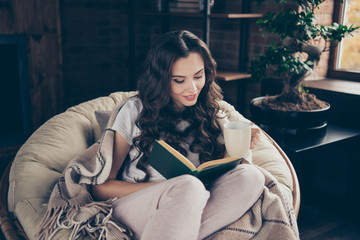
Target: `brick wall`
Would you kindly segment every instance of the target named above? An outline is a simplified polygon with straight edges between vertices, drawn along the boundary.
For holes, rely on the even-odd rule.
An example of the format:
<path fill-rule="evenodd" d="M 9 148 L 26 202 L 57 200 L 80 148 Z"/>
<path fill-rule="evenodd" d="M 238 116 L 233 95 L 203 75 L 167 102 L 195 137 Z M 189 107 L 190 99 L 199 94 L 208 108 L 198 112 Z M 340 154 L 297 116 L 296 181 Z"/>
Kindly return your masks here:
<path fill-rule="evenodd" d="M 61 14 L 62 36 L 63 60 L 64 100 L 67 107 L 99 96 L 103 96 L 115 91 L 128 88 L 128 31 L 127 0 L 94 0 L 90 1 L 70 0 L 65 0 L 61 2 Z"/>
<path fill-rule="evenodd" d="M 316 9 L 315 13 L 316 15 L 315 23 L 322 25 L 331 25 L 333 22 L 333 20 L 334 0 L 330 0 L 326 1 L 320 5 L 319 9 Z M 314 69 L 314 73 L 310 76 L 307 78 L 312 79 L 319 79 L 323 78 L 327 75 L 328 67 L 329 56 L 329 52 L 324 52 L 321 56 L 319 61 L 317 65 Z M 321 46 L 325 44 L 320 42 Z"/>

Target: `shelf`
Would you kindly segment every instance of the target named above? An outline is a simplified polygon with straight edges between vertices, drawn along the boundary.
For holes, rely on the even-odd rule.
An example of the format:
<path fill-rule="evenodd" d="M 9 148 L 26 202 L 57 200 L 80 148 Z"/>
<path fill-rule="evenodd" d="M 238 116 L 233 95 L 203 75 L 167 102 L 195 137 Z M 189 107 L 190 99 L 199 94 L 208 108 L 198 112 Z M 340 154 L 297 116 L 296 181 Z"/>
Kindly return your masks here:
<path fill-rule="evenodd" d="M 245 19 L 258 18 L 262 18 L 264 14 L 252 13 L 227 13 L 221 14 L 218 13 L 214 14 L 210 14 L 210 17 L 213 18 L 232 19 Z M 155 16 L 172 16 L 177 17 L 175 16 L 190 17 L 204 17 L 203 13 L 175 13 L 155 12 L 137 12 L 136 14 L 140 15 Z"/>
<path fill-rule="evenodd" d="M 212 18 L 216 18 L 233 19 L 243 19 L 258 18 L 262 18 L 263 16 L 263 14 L 253 13 L 229 13 L 225 14 L 212 14 L 210 15 Z"/>
<path fill-rule="evenodd" d="M 157 12 L 137 12 L 136 14 L 140 15 L 153 16 L 177 16 L 194 17 L 201 17 L 205 16 L 203 14 L 199 12 L 200 13 L 173 13 Z"/>
<path fill-rule="evenodd" d="M 307 80 L 303 83 L 305 87 L 313 88 L 335 92 L 346 94 L 352 94 L 350 95 L 360 96 L 360 82 L 341 80 L 336 79 L 332 79 L 326 78 L 328 79 L 316 80 Z"/>
<path fill-rule="evenodd" d="M 243 79 L 247 79 L 251 78 L 251 75 L 247 73 L 238 72 L 222 71 L 218 71 L 217 74 L 216 78 L 219 80 L 224 81 L 231 81 Z"/>

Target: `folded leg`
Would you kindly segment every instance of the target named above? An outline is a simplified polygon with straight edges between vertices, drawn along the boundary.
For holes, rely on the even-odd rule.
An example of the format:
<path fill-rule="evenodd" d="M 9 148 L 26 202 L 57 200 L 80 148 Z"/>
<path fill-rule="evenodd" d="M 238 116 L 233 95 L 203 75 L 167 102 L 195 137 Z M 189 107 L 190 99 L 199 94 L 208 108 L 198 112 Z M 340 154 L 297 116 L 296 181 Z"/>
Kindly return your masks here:
<path fill-rule="evenodd" d="M 156 240 L 163 239 L 172 240 L 197 239 L 199 232 L 203 210 L 209 197 L 209 193 L 198 179 L 189 175 L 184 175 L 151 186 L 129 195 L 118 199 L 113 203 L 114 217 L 131 228 L 137 239 L 148 240 Z"/>
<path fill-rule="evenodd" d="M 234 222 L 242 216 L 257 200 L 263 192 L 264 184 L 265 180 L 263 174 L 254 166 L 246 164 L 241 164 L 234 169 L 220 177 L 210 188 L 210 197 L 204 210 L 200 231 L 198 239 L 202 239 Z"/>

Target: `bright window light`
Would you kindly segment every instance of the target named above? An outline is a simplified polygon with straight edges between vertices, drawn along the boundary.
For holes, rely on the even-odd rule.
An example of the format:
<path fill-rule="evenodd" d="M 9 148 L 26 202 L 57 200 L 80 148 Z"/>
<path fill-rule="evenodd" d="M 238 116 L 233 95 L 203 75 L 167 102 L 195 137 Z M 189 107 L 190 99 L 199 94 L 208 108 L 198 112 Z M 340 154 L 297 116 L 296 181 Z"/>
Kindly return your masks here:
<path fill-rule="evenodd" d="M 340 70 L 354 72 L 360 72 L 360 32 L 359 30 L 352 35 L 354 36 L 341 40 L 343 41 L 339 44 L 337 57 L 336 62 L 336 70 Z M 360 0 L 345 0 L 344 2 L 342 12 L 343 10 L 341 22 L 346 25 L 360 26 Z"/>

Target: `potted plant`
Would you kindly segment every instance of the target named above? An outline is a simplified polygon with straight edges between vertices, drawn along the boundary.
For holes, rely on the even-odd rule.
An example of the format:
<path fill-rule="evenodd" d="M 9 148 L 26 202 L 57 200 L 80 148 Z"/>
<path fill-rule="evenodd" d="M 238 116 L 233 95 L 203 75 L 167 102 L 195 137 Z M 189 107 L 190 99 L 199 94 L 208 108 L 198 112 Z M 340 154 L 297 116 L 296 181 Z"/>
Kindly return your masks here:
<path fill-rule="evenodd" d="M 264 18 L 257 21 L 261 29 L 279 35 L 280 39 L 279 43 L 274 43 L 265 50 L 265 53 L 260 55 L 251 61 L 250 68 L 252 79 L 266 81 L 269 79 L 280 79 L 282 89 L 279 94 L 271 96 L 266 96 L 254 99 L 251 102 L 250 108 L 253 118 L 261 124 L 267 127 L 277 128 L 281 130 L 285 129 L 285 133 L 297 134 L 302 131 L 306 132 L 316 129 L 323 129 L 326 125 L 326 111 L 330 109 L 330 104 L 321 100 L 317 99 L 315 95 L 311 94 L 304 90 L 303 85 L 304 79 L 312 73 L 314 67 L 319 60 L 322 53 L 331 49 L 334 49 L 343 38 L 350 35 L 359 28 L 335 23 L 328 26 L 319 25 L 314 23 L 314 12 L 324 0 L 292 0 L 299 5 L 299 10 L 289 9 L 281 13 L 268 12 Z M 273 0 L 277 4 L 287 3 L 287 0 Z M 257 0 L 260 6 L 264 0 Z"/>

